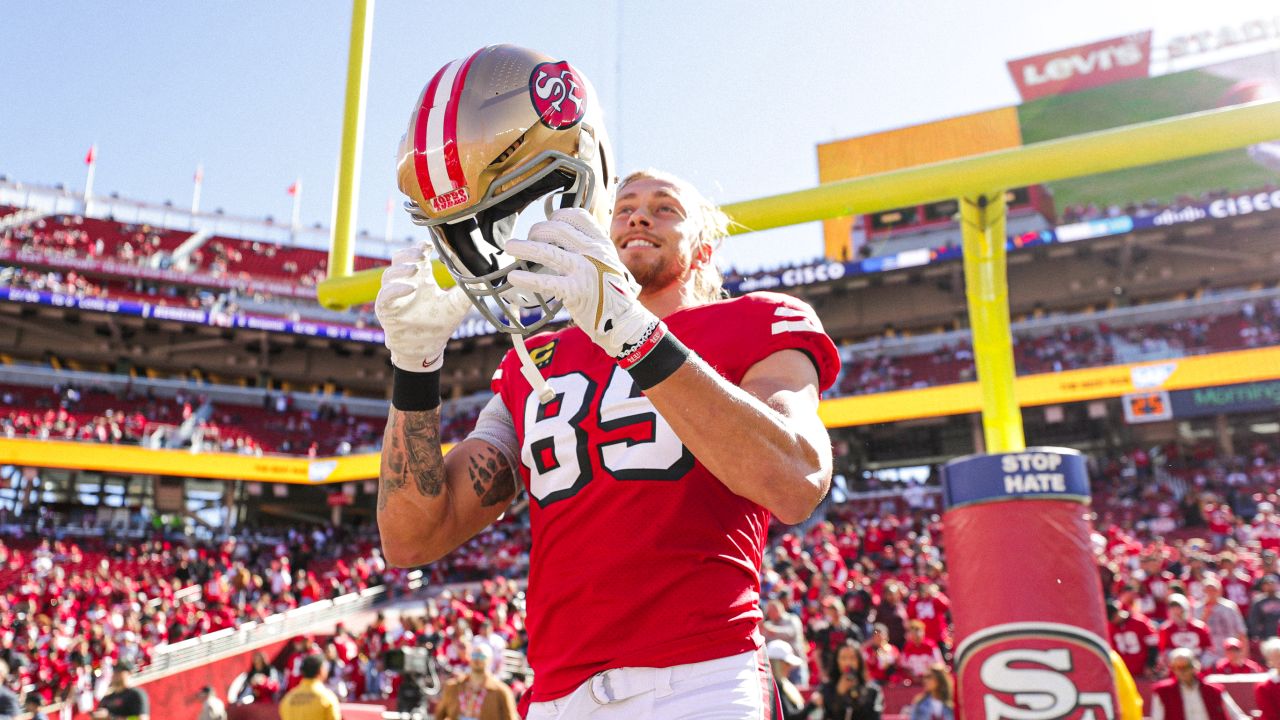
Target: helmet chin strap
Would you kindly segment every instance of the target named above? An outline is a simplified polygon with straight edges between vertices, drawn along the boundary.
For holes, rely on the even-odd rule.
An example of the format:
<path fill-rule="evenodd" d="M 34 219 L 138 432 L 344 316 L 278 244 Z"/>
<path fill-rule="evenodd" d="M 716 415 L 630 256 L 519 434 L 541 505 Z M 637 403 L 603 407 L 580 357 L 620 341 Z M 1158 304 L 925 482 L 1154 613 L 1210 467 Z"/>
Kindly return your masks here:
<path fill-rule="evenodd" d="M 554 399 L 555 393 L 543 377 L 530 356 L 524 341 L 524 337 L 517 333 L 511 334 L 513 344 L 521 363 L 521 373 L 530 384 L 542 403 L 547 403 Z"/>

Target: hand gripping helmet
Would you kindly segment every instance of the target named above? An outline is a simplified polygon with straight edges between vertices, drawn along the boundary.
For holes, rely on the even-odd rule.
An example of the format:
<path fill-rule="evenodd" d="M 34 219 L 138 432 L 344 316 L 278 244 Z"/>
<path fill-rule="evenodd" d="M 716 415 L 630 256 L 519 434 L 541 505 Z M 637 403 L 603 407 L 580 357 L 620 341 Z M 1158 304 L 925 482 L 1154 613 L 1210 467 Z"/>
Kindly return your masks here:
<path fill-rule="evenodd" d="M 548 214 L 557 195 L 561 206 L 585 208 L 607 228 L 613 200 L 612 162 L 598 101 L 588 80 L 570 64 L 527 49 L 509 45 L 493 45 L 443 66 L 425 87 L 411 115 L 408 131 L 401 141 L 397 167 L 399 187 L 411 200 L 405 204 L 415 223 L 428 227 L 439 257 L 482 315 L 498 329 L 520 338 L 541 329 L 561 308 L 559 300 L 516 291 L 506 279 L 512 269 L 537 270 L 503 252 L 520 213 L 532 202 L 544 200 Z"/>

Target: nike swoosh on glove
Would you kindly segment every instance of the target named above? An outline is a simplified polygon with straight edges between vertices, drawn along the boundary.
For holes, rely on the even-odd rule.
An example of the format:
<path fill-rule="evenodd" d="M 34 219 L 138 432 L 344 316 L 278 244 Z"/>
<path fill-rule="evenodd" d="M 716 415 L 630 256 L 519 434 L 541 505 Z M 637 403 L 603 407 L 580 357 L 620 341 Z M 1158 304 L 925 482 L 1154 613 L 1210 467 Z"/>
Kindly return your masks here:
<path fill-rule="evenodd" d="M 390 352 L 393 365 L 402 370 L 419 373 L 437 371 L 442 367 L 445 346 L 471 307 L 471 301 L 459 287 L 442 290 L 435 280 L 425 244 L 397 251 L 392 258 L 392 264 L 383 272 L 380 290 L 375 301 L 375 313 L 385 333 L 384 341 Z"/>
<path fill-rule="evenodd" d="M 545 266 L 540 272 L 518 270 L 508 273 L 509 282 L 517 288 L 559 298 L 575 322 L 598 345 L 614 358 L 621 358 L 651 334 L 660 321 L 638 301 L 639 287 L 621 261 L 613 243 L 591 215 L 582 209 L 567 208 L 555 211 L 548 220 L 532 225 L 528 240 L 509 240 L 505 248 L 507 253 L 517 258 Z"/>

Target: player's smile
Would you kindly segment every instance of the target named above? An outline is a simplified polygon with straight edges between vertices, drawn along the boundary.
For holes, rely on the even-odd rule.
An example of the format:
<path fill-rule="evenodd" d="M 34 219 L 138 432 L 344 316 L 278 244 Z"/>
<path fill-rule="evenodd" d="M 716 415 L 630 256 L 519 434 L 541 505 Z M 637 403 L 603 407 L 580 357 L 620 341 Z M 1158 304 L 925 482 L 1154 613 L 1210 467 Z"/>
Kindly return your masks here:
<path fill-rule="evenodd" d="M 643 233 L 632 233 L 625 236 L 618 244 L 619 250 L 644 249 L 656 249 L 660 247 L 660 243 L 651 237 Z"/>

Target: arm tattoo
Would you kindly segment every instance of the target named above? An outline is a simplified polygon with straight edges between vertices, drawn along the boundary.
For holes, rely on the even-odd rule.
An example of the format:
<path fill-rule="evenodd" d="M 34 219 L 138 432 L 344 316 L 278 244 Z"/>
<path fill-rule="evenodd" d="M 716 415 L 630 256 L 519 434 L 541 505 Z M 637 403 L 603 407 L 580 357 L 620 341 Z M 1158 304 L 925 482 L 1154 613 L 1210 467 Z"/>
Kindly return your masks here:
<path fill-rule="evenodd" d="M 392 409 L 389 415 L 382 457 L 378 503 L 379 511 L 386 507 L 389 496 L 403 489 L 412 477 L 419 492 L 426 497 L 437 497 L 443 492 L 445 476 L 439 436 L 439 408 L 427 411 L 403 412 Z"/>
<path fill-rule="evenodd" d="M 511 500 L 516 493 L 514 477 L 511 469 L 505 459 L 497 449 L 490 446 L 473 455 L 469 459 L 468 470 L 474 491 L 481 500 L 481 507 L 489 507 Z"/>

